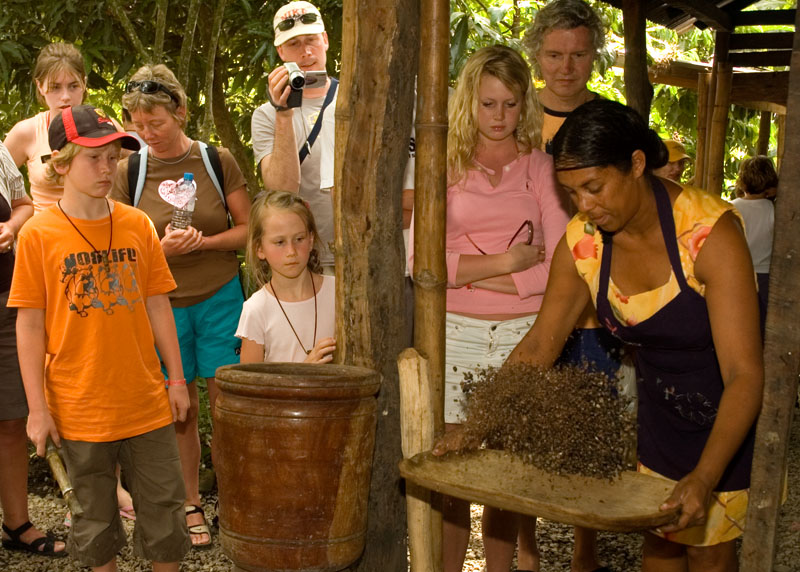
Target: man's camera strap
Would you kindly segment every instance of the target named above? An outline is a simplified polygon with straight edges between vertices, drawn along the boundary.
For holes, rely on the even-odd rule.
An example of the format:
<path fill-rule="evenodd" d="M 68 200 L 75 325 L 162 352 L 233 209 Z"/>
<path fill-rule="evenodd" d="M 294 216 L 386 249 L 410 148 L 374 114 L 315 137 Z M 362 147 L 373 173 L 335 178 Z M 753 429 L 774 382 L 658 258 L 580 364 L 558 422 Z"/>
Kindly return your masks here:
<path fill-rule="evenodd" d="M 313 145 L 321 130 L 323 117 L 325 110 L 334 99 L 338 86 L 338 80 L 334 78 L 330 78 L 330 85 L 324 101 L 313 127 L 305 142 L 299 152 L 299 162 L 302 163 L 310 152 Z"/>

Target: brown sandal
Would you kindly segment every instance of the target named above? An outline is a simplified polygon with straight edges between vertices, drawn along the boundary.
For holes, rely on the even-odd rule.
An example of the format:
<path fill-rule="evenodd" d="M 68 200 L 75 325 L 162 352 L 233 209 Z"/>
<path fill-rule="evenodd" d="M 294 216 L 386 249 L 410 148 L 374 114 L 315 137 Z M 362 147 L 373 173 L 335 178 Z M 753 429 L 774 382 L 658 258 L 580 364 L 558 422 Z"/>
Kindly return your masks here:
<path fill-rule="evenodd" d="M 202 508 L 195 505 L 185 505 L 185 517 L 194 514 L 201 514 L 203 517 L 203 523 L 195 525 L 187 525 L 188 529 L 190 535 L 199 535 L 206 534 L 208 537 L 208 541 L 203 543 L 196 544 L 192 544 L 192 548 L 203 549 L 211 547 L 212 543 L 210 530 L 205 517 L 205 514 Z"/>

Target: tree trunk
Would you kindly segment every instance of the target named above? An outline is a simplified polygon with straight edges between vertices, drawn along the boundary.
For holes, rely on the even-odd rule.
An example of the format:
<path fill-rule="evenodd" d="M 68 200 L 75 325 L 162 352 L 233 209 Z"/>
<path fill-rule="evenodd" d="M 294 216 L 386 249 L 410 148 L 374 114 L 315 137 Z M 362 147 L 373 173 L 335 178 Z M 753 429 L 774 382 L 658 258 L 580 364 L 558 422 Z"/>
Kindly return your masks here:
<path fill-rule="evenodd" d="M 163 61 L 163 52 L 167 13 L 168 7 L 168 0 L 157 0 L 155 36 L 154 45 L 154 60 L 157 62 Z"/>
<path fill-rule="evenodd" d="M 260 181 L 254 170 L 252 158 L 240 138 L 227 107 L 224 88 L 227 82 L 224 64 L 219 58 L 215 58 L 215 80 L 213 86 L 212 106 L 216 131 L 223 146 L 227 148 L 233 155 L 246 179 L 249 193 L 252 198 L 260 190 Z"/>
<path fill-rule="evenodd" d="M 188 9 L 186 25 L 184 29 L 183 41 L 181 47 L 177 78 L 180 84 L 186 89 L 188 84 L 189 74 L 189 67 L 193 46 L 193 40 L 196 28 L 201 4 L 200 0 L 191 0 Z"/>
<path fill-rule="evenodd" d="M 772 113 L 768 111 L 762 111 L 760 115 L 760 120 L 758 138 L 756 148 L 756 155 L 767 155 L 768 151 L 771 132 L 772 118 Z"/>
<path fill-rule="evenodd" d="M 401 457 L 397 357 L 404 344 L 405 319 L 404 300 L 401 182 L 408 155 L 418 43 L 418 8 L 415 0 L 344 0 L 342 69 L 336 113 L 336 170 L 334 200 L 336 270 L 337 356 L 338 362 L 369 367 L 382 373 L 383 381 L 379 397 L 379 416 L 370 493 L 368 529 L 365 552 L 352 569 L 367 572 L 405 572 L 407 565 L 405 507 L 397 464 Z"/>
<path fill-rule="evenodd" d="M 108 0 L 108 5 L 112 14 L 120 23 L 129 41 L 139 55 L 139 59 L 146 61 L 149 59 L 149 53 L 141 41 L 133 25 L 124 9 L 120 5 L 119 0 Z"/>
<path fill-rule="evenodd" d="M 627 104 L 638 111 L 645 120 L 649 119 L 651 101 L 653 96 L 653 89 L 648 77 L 646 34 L 646 23 L 643 4 L 638 0 L 623 0 L 623 17 L 625 48 L 625 58 L 624 79 L 626 87 L 626 96 Z"/>
<path fill-rule="evenodd" d="M 792 415 L 797 395 L 797 381 L 800 370 L 800 327 L 800 297 L 796 286 L 800 280 L 800 259 L 795 255 L 800 246 L 795 227 L 800 214 L 800 163 L 791 161 L 783 166 L 778 187 L 779 198 L 775 207 L 775 232 L 770 270 L 769 300 L 766 326 L 764 399 L 757 427 L 746 527 L 741 552 L 742 572 L 771 572 L 773 568 L 776 533 L 786 468 Z M 786 127 L 793 136 L 785 138 L 789 157 L 800 155 L 800 85 L 800 35 L 795 35 L 787 106 Z"/>
<path fill-rule="evenodd" d="M 205 141 L 209 138 L 213 125 L 214 75 L 216 55 L 221 26 L 226 4 L 226 0 L 218 0 L 214 11 L 213 22 L 207 43 L 206 56 L 206 70 L 204 86 L 205 102 L 205 109 L 204 116 L 199 131 L 201 140 Z"/>

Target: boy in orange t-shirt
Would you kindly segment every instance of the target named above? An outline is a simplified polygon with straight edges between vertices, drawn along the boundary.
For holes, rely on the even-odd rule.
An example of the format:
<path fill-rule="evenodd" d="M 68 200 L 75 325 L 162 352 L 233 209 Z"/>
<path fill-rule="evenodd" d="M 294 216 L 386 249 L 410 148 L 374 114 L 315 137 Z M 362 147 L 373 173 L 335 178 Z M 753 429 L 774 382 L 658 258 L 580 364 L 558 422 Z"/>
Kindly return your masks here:
<path fill-rule="evenodd" d="M 152 561 L 154 572 L 178 572 L 180 561 L 190 546 L 182 505 L 185 497 L 173 421 L 185 419 L 189 404 L 172 313 L 167 293 L 176 288 L 151 221 L 139 211 L 106 198 L 113 182 L 121 146 L 136 149 L 139 144 L 92 106 L 67 107 L 49 126 L 49 140 L 53 154 L 47 171 L 55 180 L 63 179 L 64 197 L 29 222 L 20 232 L 16 264 L 8 305 L 18 308 L 17 328 L 20 365 L 30 412 L 26 431 L 42 456 L 49 436 L 60 447 L 84 515 L 74 514 L 68 549 L 85 564 L 101 571 L 116 571 L 116 553 L 127 543 L 117 507 L 115 465 L 119 462 L 131 490 L 137 517 L 134 541 L 137 554 Z M 169 375 L 165 385 L 155 347 L 159 349 Z"/>

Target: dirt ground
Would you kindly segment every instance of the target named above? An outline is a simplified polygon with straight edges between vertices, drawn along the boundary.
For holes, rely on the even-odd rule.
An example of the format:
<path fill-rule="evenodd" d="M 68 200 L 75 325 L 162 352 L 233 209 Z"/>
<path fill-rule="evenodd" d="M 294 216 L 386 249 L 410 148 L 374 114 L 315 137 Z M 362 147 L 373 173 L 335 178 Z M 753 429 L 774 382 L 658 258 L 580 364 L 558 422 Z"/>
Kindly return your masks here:
<path fill-rule="evenodd" d="M 793 425 L 789 457 L 789 497 L 782 510 L 777 537 L 774 572 L 800 572 L 800 471 L 800 415 L 796 413 Z M 47 474 L 46 463 L 37 459 L 32 462 L 29 501 L 32 522 L 59 535 L 65 535 L 68 529 L 63 524 L 65 507 Z M 572 546 L 572 532 L 571 527 L 539 519 L 538 537 L 542 558 L 542 572 L 568 571 Z M 640 535 L 601 532 L 599 536 L 600 555 L 602 562 L 617 572 L 639 571 Z M 85 570 L 72 556 L 58 560 L 0 549 L 0 572 L 69 572 Z M 233 565 L 221 551 L 217 535 L 214 530 L 214 546 L 208 550 L 194 550 L 183 560 L 182 571 L 227 572 L 233 571 Z M 480 521 L 481 507 L 473 506 L 472 535 L 464 568 L 464 572 L 478 572 L 483 570 L 483 551 L 480 536 Z M 133 557 L 128 547 L 122 551 L 118 560 L 120 572 L 138 572 L 150 569 L 146 562 Z M 207 497 L 205 508 L 209 520 L 214 515 L 214 495 Z M 129 522 L 128 529 L 133 530 Z"/>

